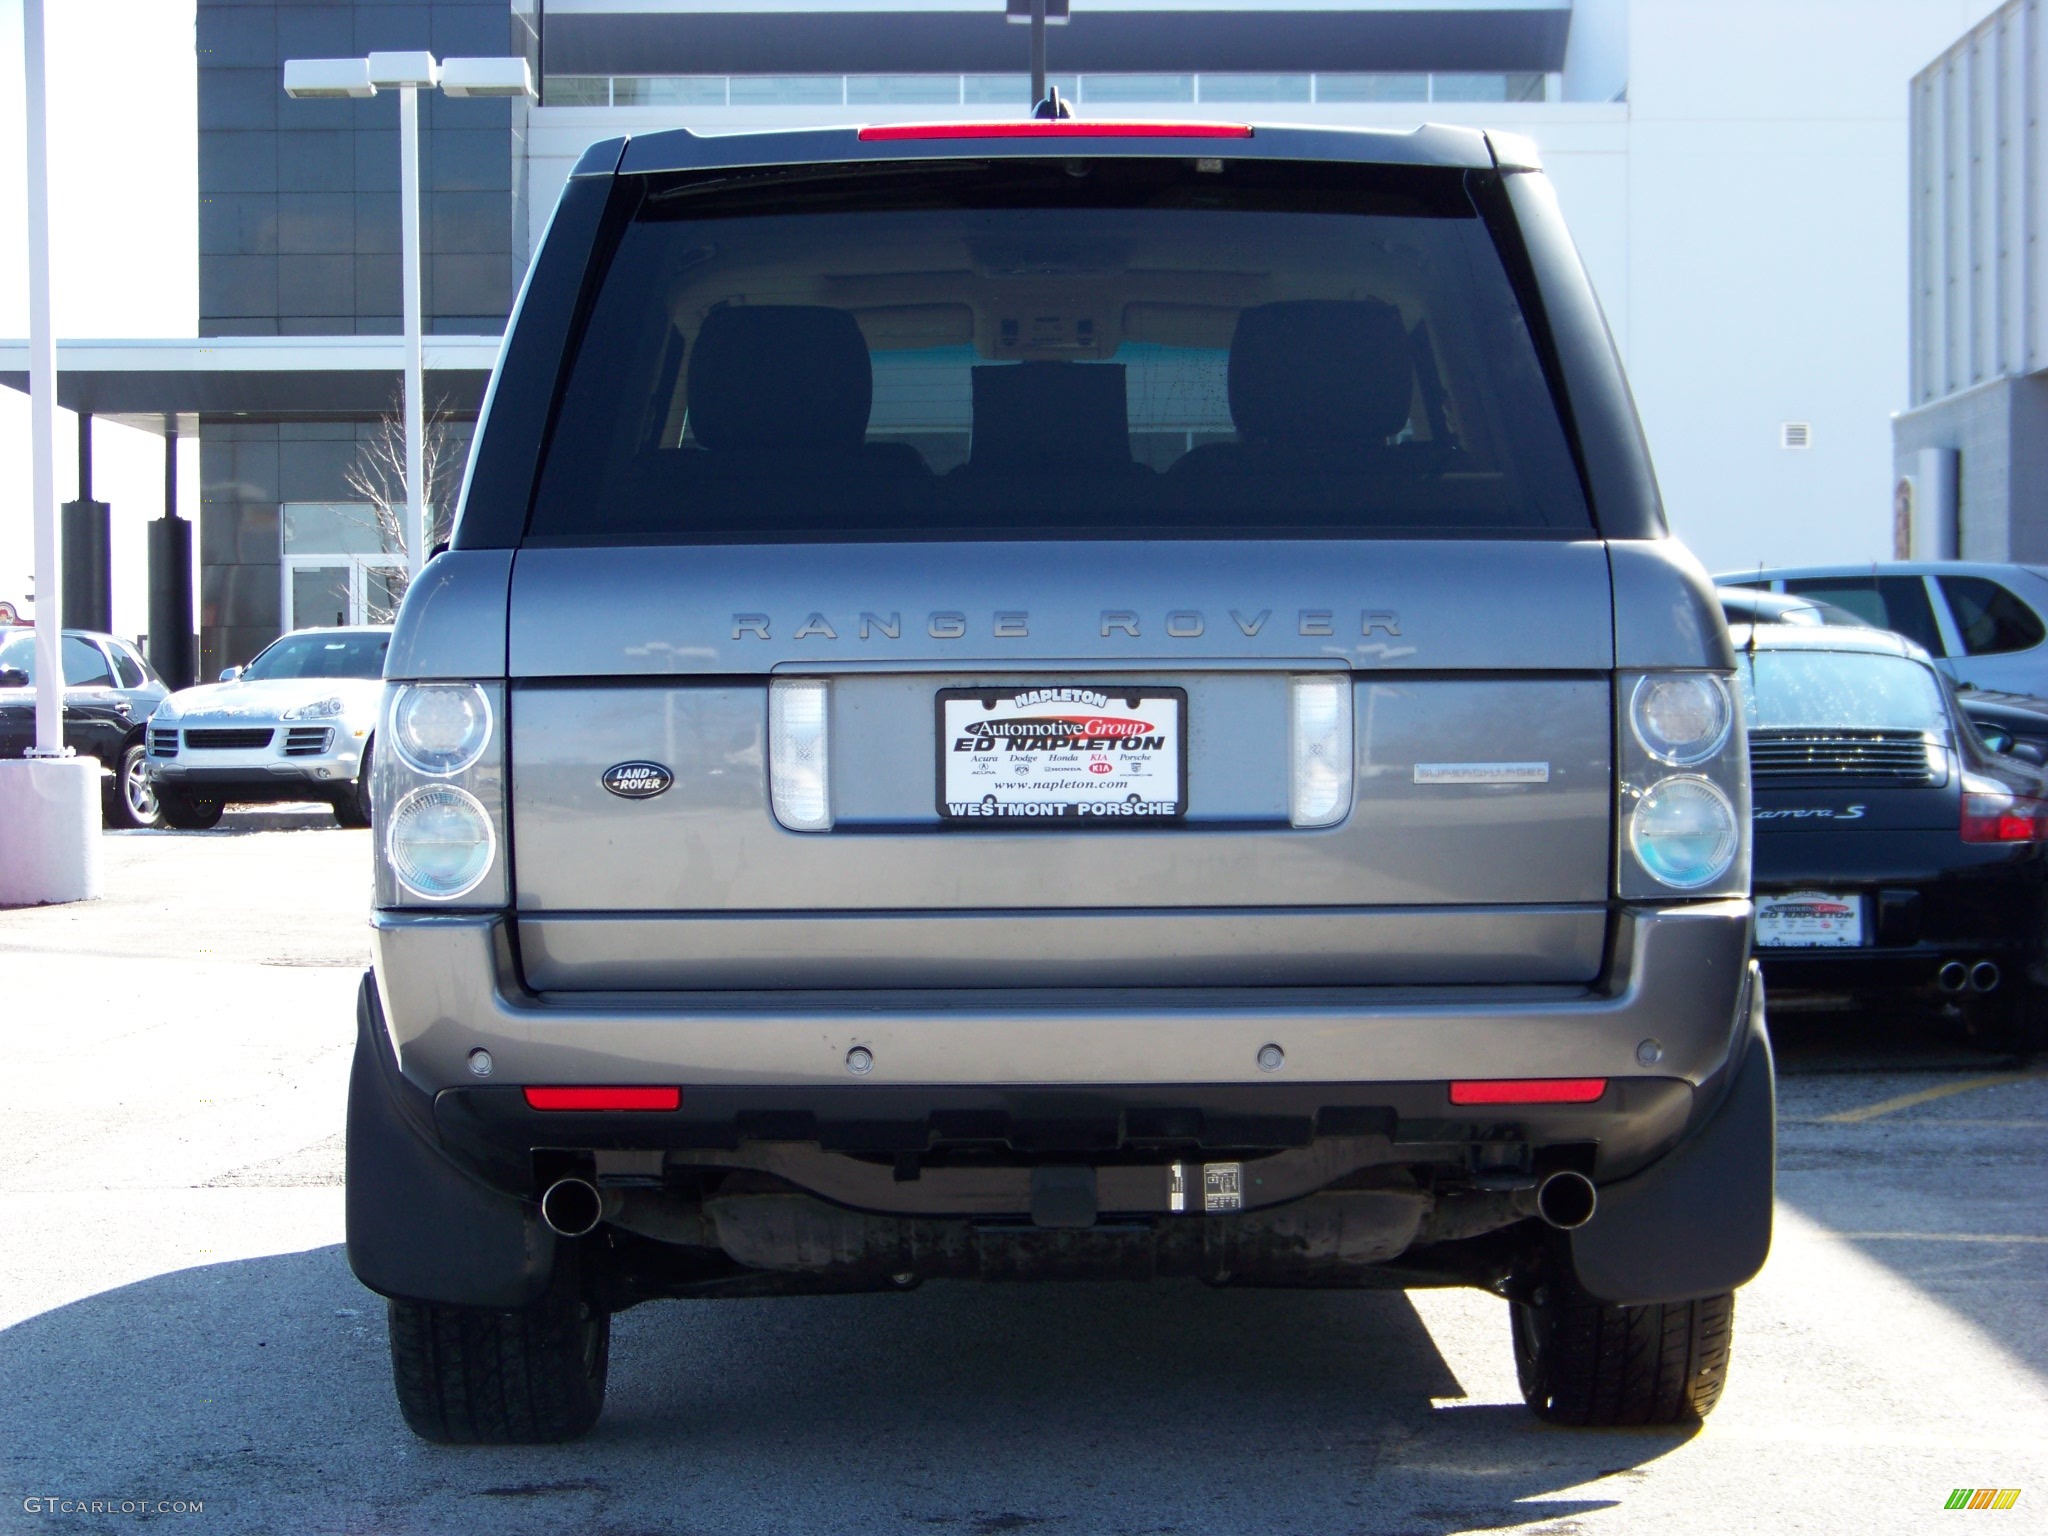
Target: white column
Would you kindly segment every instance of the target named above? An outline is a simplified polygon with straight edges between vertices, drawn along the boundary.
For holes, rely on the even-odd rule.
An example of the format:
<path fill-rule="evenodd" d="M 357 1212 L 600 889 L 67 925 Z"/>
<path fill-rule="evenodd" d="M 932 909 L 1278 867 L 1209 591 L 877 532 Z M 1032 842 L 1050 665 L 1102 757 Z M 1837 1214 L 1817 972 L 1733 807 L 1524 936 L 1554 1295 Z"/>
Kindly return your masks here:
<path fill-rule="evenodd" d="M 25 0 L 23 11 L 28 163 L 27 167 L 33 555 L 36 608 L 36 756 L 63 756 L 63 674 L 61 662 L 62 584 L 55 498 L 56 366 L 51 296 L 45 39 L 42 0 Z"/>
<path fill-rule="evenodd" d="M 55 354 L 50 285 L 44 0 L 23 0 L 26 92 L 32 462 L 32 505 L 36 598 L 36 743 L 24 759 L 0 760 L 0 906 L 74 901 L 96 897 L 100 891 L 101 772 L 96 758 L 65 755 L 62 730 L 64 689 L 61 649 L 61 583 L 55 497 Z"/>
<path fill-rule="evenodd" d="M 418 116 L 418 87 L 408 85 L 399 87 L 401 166 L 401 254 L 405 351 L 404 414 L 408 563 L 409 574 L 416 576 L 427 559 L 423 483 L 423 390 L 421 264 Z"/>

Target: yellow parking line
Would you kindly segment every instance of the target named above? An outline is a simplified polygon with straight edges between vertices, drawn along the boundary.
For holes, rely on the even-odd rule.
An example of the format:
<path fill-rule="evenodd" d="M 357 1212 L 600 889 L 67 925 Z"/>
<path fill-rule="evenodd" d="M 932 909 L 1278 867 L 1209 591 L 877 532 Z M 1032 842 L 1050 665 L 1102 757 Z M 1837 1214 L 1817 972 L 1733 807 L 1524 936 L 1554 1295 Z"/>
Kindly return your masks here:
<path fill-rule="evenodd" d="M 1820 1117 L 1818 1123 L 1833 1124 L 1859 1123 L 1968 1091 L 2022 1082 L 2048 1076 L 2048 1072 L 2036 1070 L 1963 1079 L 1891 1098 L 1857 1108 Z"/>
<path fill-rule="evenodd" d="M 1845 1231 L 1830 1234 L 1844 1240 L 1899 1240 L 1910 1241 L 2048 1244 L 2048 1235 L 2030 1234 L 1993 1234 L 1893 1231 Z"/>

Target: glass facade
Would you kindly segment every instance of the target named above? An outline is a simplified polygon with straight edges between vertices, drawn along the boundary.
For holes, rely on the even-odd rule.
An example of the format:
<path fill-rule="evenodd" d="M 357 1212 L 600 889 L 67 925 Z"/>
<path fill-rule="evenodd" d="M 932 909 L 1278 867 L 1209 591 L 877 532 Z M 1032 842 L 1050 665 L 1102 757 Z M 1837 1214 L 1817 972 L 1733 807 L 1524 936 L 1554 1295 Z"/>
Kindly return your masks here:
<path fill-rule="evenodd" d="M 544 103 L 550 106 L 684 106 L 731 107 L 1018 104 L 1029 96 L 1028 75 L 1014 74 L 597 76 L 551 75 L 544 82 Z M 1450 73 L 1390 72 L 1295 74 L 1093 74 L 1049 76 L 1049 83 L 1075 105 L 1106 107 L 1208 103 L 1419 102 L 1520 102 L 1548 100 L 1551 76 L 1541 73 Z"/>

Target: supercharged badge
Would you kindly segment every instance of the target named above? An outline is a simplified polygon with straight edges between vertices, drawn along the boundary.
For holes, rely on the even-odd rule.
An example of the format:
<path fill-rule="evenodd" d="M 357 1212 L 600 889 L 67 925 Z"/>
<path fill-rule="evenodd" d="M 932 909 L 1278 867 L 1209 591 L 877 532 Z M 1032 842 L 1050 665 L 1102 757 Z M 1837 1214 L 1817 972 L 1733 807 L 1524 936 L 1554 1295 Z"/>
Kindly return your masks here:
<path fill-rule="evenodd" d="M 648 761 L 631 761 L 612 765 L 600 776 L 603 787 L 612 794 L 625 798 L 644 799 L 660 795 L 673 784 L 673 772 L 664 765 Z"/>

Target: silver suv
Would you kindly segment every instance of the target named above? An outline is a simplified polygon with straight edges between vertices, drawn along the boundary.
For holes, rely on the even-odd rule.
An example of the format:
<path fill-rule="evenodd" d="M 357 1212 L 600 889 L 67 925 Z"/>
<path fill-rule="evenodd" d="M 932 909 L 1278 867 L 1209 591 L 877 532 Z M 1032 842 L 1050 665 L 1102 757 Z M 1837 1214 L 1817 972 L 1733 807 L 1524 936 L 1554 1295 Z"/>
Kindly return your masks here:
<path fill-rule="evenodd" d="M 348 1250 L 357 1276 L 389 1299 L 397 1397 L 416 1433 L 457 1443 L 566 1439 L 601 1411 L 611 1314 L 645 1300 L 909 1290 L 930 1279 L 1197 1278 L 1217 1286 L 1481 1286 L 1511 1300 L 1522 1389 L 1538 1414 L 1571 1424 L 1668 1423 L 1707 1412 L 1722 1389 L 1735 1289 L 1763 1263 L 1772 1221 L 1773 1077 L 1750 941 L 1748 772 L 1726 633 L 1704 574 L 1665 531 L 1647 453 L 1599 310 L 1529 147 L 1464 129 L 1396 133 L 1049 120 L 610 141 L 586 153 L 538 251 L 481 424 L 453 542 L 408 592 L 390 651 L 377 759 L 376 969 L 362 989 L 348 1132 Z"/>

